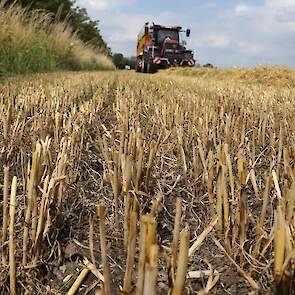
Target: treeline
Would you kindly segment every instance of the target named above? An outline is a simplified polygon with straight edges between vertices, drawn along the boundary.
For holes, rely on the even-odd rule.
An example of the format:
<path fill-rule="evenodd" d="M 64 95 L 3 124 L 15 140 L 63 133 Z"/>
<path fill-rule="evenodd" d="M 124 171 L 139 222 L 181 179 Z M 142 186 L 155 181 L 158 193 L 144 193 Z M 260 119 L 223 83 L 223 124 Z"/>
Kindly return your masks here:
<path fill-rule="evenodd" d="M 18 4 L 31 10 L 40 9 L 52 13 L 54 19 L 58 19 L 60 21 L 65 21 L 70 24 L 72 28 L 76 33 L 80 40 L 90 45 L 98 50 L 103 53 L 110 55 L 111 53 L 110 49 L 102 38 L 99 27 L 99 20 L 91 20 L 87 13 L 86 9 L 77 6 L 74 0 L 8 0 L 5 2 L 7 7 L 13 4 Z"/>

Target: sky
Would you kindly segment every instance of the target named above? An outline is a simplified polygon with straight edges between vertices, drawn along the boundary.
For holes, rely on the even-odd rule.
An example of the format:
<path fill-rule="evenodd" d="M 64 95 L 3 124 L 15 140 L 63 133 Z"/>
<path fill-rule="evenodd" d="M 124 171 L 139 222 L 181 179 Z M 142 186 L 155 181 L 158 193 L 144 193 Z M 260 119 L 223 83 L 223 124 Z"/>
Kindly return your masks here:
<path fill-rule="evenodd" d="M 295 0 L 251 0 L 247 1 L 221 0 L 138 0 L 77 0 L 77 5 L 86 8 L 90 17 L 100 22 L 101 33 L 113 52 L 120 52 L 127 56 L 135 56 L 136 40 L 137 34 L 147 21 L 153 22 L 164 25 L 177 25 L 191 29 L 191 36 L 187 40 L 187 46 L 194 51 L 197 62 L 201 64 L 210 63 L 220 67 L 237 66 L 244 66 L 249 67 L 259 65 L 286 65 L 295 67 Z"/>

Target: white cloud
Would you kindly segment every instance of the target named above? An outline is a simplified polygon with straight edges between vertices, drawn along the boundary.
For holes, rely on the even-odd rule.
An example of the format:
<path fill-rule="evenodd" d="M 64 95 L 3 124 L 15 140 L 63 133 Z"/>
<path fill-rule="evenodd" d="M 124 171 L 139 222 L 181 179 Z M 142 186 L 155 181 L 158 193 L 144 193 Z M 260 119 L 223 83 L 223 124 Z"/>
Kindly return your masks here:
<path fill-rule="evenodd" d="M 288 31 L 294 31 L 295 27 L 295 0 L 265 0 L 264 4 L 260 6 L 249 5 L 242 3 L 235 5 L 233 17 L 242 17 L 253 20 L 251 24 L 255 26 L 258 31 L 271 32 L 275 33 L 279 31 L 283 32 Z"/>
<path fill-rule="evenodd" d="M 121 6 L 128 5 L 132 4 L 136 2 L 136 0 L 78 0 L 77 3 L 80 6 L 84 7 L 86 6 L 96 11 L 103 11 L 108 10 Z"/>
<path fill-rule="evenodd" d="M 229 36 L 225 34 L 213 32 L 209 32 L 193 40 L 192 39 L 192 44 L 197 47 L 201 47 L 218 48 L 225 48 L 230 46 L 231 42 L 231 40 Z"/>
<path fill-rule="evenodd" d="M 237 42 L 238 45 L 241 53 L 251 56 L 263 53 L 267 50 L 271 49 L 269 48 L 267 48 L 264 44 L 258 43 L 251 41 L 242 40 Z"/>
<path fill-rule="evenodd" d="M 248 5 L 244 3 L 237 4 L 232 10 L 227 13 L 228 22 L 232 23 L 232 37 L 236 40 L 234 43 L 239 53 L 260 62 L 267 60 L 273 63 L 278 64 L 285 63 L 294 65 L 294 61 L 292 60 L 295 37 L 294 39 L 295 23 L 295 0 L 265 0 L 262 5 Z"/>
<path fill-rule="evenodd" d="M 241 3 L 243 4 L 238 4 L 235 8 L 234 10 L 236 15 L 239 16 L 247 15 L 252 9 L 252 7 L 248 5 Z"/>
<path fill-rule="evenodd" d="M 119 13 L 115 13 L 113 18 L 109 19 L 106 19 L 107 24 L 107 28 L 106 28 L 111 34 L 108 38 L 113 42 L 119 42 L 121 43 L 127 41 L 131 41 L 135 39 L 139 30 L 143 25 L 143 24 L 147 18 L 147 16 L 143 15 L 133 15 L 127 16 L 129 15 Z"/>
<path fill-rule="evenodd" d="M 295 3 L 294 0 L 266 0 L 265 2 L 265 6 L 268 7 L 275 8 L 282 7 L 286 7 L 288 8 L 293 6 L 294 7 L 295 7 Z"/>

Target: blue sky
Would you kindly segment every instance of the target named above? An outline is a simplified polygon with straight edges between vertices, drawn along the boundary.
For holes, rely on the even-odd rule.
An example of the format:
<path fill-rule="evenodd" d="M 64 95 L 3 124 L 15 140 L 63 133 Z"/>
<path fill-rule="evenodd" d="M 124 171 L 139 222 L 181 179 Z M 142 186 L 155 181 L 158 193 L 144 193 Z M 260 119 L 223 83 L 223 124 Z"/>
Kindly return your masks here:
<path fill-rule="evenodd" d="M 209 62 L 219 66 L 254 66 L 260 64 L 288 65 L 295 67 L 295 0 L 254 0 L 244 1 L 222 0 L 209 0 L 205 1 L 195 0 L 186 0 L 180 1 L 171 0 L 77 0 L 78 5 L 86 8 L 91 17 L 100 21 L 100 28 L 104 38 L 108 43 L 114 52 L 120 52 L 128 56 L 135 55 L 136 35 L 147 20 L 166 25 L 180 25 L 191 30 L 191 36 L 187 41 L 189 48 L 194 50 L 199 63 L 203 64 Z"/>

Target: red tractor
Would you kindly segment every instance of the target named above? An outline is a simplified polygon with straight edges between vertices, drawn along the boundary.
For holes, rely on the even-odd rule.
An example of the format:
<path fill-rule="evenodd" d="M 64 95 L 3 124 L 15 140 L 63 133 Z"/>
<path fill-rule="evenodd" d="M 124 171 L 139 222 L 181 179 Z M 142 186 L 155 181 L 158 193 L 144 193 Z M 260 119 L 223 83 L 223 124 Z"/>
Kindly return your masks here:
<path fill-rule="evenodd" d="M 183 31 L 181 26 L 170 26 L 170 27 L 146 23 L 144 27 L 138 36 L 137 43 L 137 55 L 136 66 L 135 68 L 137 72 L 152 73 L 162 68 L 167 68 L 172 66 L 191 67 L 195 66 L 195 60 L 192 51 L 185 48 L 185 42 L 180 40 L 180 32 L 186 32 L 186 37 L 190 37 L 190 29 Z"/>

